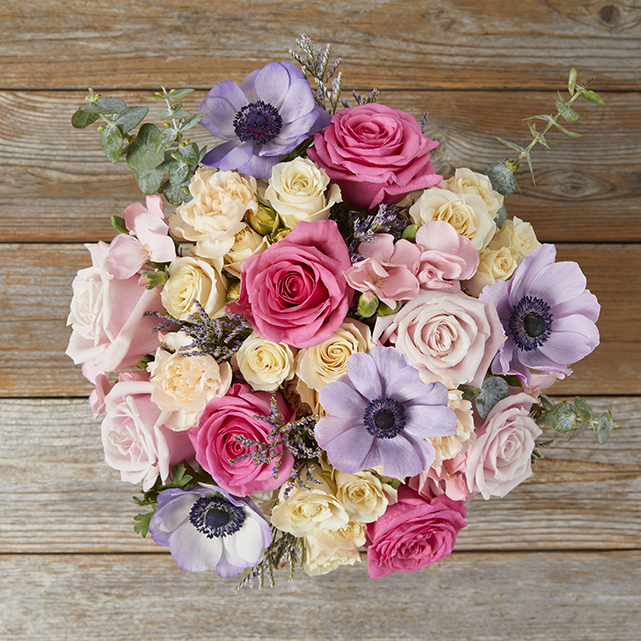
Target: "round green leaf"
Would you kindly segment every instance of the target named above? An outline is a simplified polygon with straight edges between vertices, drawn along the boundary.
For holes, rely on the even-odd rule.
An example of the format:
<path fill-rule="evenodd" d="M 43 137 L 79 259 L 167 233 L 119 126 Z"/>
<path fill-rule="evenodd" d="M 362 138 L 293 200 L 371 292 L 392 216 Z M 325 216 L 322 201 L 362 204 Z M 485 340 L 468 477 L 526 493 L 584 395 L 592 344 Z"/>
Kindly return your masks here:
<path fill-rule="evenodd" d="M 120 156 L 122 151 L 123 139 L 121 131 L 114 125 L 107 125 L 100 134 L 100 144 L 107 157 L 112 163 L 116 163 Z"/>
<path fill-rule="evenodd" d="M 73 127 L 79 129 L 83 129 L 92 124 L 100 117 L 97 113 L 90 113 L 85 111 L 81 109 L 77 109 L 72 116 L 71 123 Z"/>
<path fill-rule="evenodd" d="M 115 121 L 115 125 L 119 128 L 122 133 L 127 133 L 137 126 L 144 119 L 148 112 L 148 108 L 144 107 L 132 106 L 133 107 L 128 107 L 119 115 Z"/>
<path fill-rule="evenodd" d="M 576 424 L 577 414 L 574 406 L 566 401 L 556 404 L 547 414 L 547 419 L 551 427 L 556 431 L 563 433 L 567 433 L 571 431 Z"/>
<path fill-rule="evenodd" d="M 127 155 L 127 162 L 134 171 L 141 172 L 145 172 L 155 168 L 164 161 L 164 153 L 156 151 L 156 145 L 160 136 L 160 132 L 157 126 L 151 123 L 145 123 L 141 127 L 135 140 L 130 144 Z"/>
<path fill-rule="evenodd" d="M 179 161 L 175 161 L 169 168 L 168 178 L 171 185 L 176 186 L 181 185 L 188 178 L 190 171 L 189 165 Z"/>
<path fill-rule="evenodd" d="M 508 383 L 503 379 L 499 377 L 487 377 L 484 381 L 480 392 L 476 398 L 476 406 L 480 416 L 484 419 L 488 416 L 493 407 L 501 400 L 509 395 Z"/>
<path fill-rule="evenodd" d="M 134 175 L 137 183 L 142 192 L 146 194 L 153 194 L 158 190 L 162 183 L 163 173 L 155 169 L 144 171 L 135 171 Z"/>

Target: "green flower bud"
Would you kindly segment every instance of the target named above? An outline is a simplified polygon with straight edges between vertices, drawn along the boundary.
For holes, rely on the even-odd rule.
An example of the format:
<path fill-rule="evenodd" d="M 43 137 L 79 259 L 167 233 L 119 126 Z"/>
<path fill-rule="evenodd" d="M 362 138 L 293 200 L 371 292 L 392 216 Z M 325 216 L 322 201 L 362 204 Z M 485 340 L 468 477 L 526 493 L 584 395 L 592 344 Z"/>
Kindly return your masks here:
<path fill-rule="evenodd" d="M 489 165 L 484 169 L 483 173 L 490 179 L 493 189 L 502 195 L 507 196 L 512 193 L 517 189 L 517 184 L 512 171 L 503 162 L 496 162 Z"/>
<path fill-rule="evenodd" d="M 359 298 L 357 309 L 359 315 L 364 318 L 368 318 L 372 316 L 376 313 L 379 303 L 377 296 L 371 292 L 368 291 L 361 294 Z"/>
<path fill-rule="evenodd" d="M 141 277 L 147 279 L 147 284 L 145 284 L 145 288 L 149 290 L 156 288 L 154 287 L 162 286 L 166 283 L 169 278 L 169 274 L 165 271 L 155 271 L 153 272 L 143 272 Z"/>
<path fill-rule="evenodd" d="M 288 228 L 280 228 L 276 234 L 272 236 L 272 238 L 273 242 L 277 242 L 280 240 L 284 239 L 292 230 Z"/>
<path fill-rule="evenodd" d="M 226 294 L 226 298 L 227 302 L 234 301 L 238 301 L 240 294 L 240 282 L 236 281 L 231 284 L 228 288 Z"/>
<path fill-rule="evenodd" d="M 399 301 L 393 309 L 388 306 L 384 303 L 380 303 L 378 310 L 378 316 L 385 316 L 393 314 L 399 311 L 403 304 Z"/>
<path fill-rule="evenodd" d="M 264 236 L 272 234 L 277 228 L 279 220 L 276 212 L 259 206 L 257 213 L 249 212 L 246 215 L 248 221 L 253 230 Z"/>
<path fill-rule="evenodd" d="M 407 240 L 411 242 L 415 242 L 416 234 L 418 230 L 418 225 L 412 224 L 404 228 L 402 235 L 402 238 Z"/>

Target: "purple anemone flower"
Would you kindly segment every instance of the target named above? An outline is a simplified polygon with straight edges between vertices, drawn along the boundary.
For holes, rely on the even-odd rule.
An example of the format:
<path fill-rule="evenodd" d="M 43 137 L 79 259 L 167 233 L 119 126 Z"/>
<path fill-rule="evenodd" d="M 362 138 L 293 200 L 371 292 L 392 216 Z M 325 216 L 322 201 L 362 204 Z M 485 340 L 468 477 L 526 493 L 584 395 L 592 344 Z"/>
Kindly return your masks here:
<path fill-rule="evenodd" d="M 330 416 L 320 418 L 315 429 L 316 440 L 327 453 L 330 462 L 339 471 L 353 473 L 383 464 L 383 475 L 395 477 L 415 476 L 430 466 L 436 453 L 429 438 L 456 434 L 457 417 L 448 406 L 448 389 L 441 383 L 423 384 L 416 369 L 409 365 L 406 357 L 394 347 L 374 347 L 369 354 L 356 352 L 347 361 L 348 374 L 337 381 L 326 385 L 320 390 L 320 402 Z"/>
<path fill-rule="evenodd" d="M 280 162 L 280 156 L 291 152 L 305 139 L 329 125 L 331 118 L 329 114 L 315 103 L 311 87 L 298 68 L 292 63 L 286 61 L 281 63 L 271 62 L 261 69 L 252 71 L 239 85 L 231 81 L 223 81 L 213 87 L 201 104 L 200 112 L 206 114 L 200 123 L 215 136 L 227 141 L 208 152 L 202 160 L 203 164 L 225 170 L 236 170 L 264 180 L 270 179 L 272 167 Z"/>
<path fill-rule="evenodd" d="M 568 366 L 589 354 L 599 343 L 599 333 L 595 323 L 599 316 L 600 306 L 596 298 L 586 287 L 586 279 L 579 266 L 573 262 L 555 262 L 556 250 L 555 245 L 545 244 L 526 256 L 515 271 L 511 281 L 498 281 L 493 285 L 485 287 L 479 298 L 495 306 L 507 337 L 492 364 L 492 373 L 516 375 L 528 385 L 532 379 L 529 369 L 548 372 L 572 373 Z"/>
<path fill-rule="evenodd" d="M 200 572 L 215 568 L 218 575 L 225 578 L 236 575 L 244 569 L 252 567 L 262 560 L 265 548 L 271 543 L 272 537 L 270 526 L 249 500 L 233 497 L 218 486 L 202 484 L 190 490 L 168 489 L 159 494 L 157 510 L 151 519 L 149 530 L 153 539 L 158 545 L 169 547 L 174 561 L 183 571 Z"/>

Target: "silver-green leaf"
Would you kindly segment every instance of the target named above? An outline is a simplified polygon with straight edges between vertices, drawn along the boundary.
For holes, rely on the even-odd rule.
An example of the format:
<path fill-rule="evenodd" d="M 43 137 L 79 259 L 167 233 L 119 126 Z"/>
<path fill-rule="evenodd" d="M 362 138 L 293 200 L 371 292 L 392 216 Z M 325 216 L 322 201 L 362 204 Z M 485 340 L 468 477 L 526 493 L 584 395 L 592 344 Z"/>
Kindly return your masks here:
<path fill-rule="evenodd" d="M 122 152 L 123 140 L 122 134 L 119 128 L 111 124 L 104 128 L 100 135 L 100 143 L 103 150 L 108 159 L 113 163 L 117 162 Z"/>
<path fill-rule="evenodd" d="M 164 161 L 164 153 L 156 151 L 156 145 L 160 136 L 160 132 L 157 126 L 151 123 L 145 123 L 141 127 L 135 140 L 130 144 L 127 155 L 127 163 L 134 171 L 141 172 L 145 172 L 155 168 Z"/>
<path fill-rule="evenodd" d="M 114 123 L 120 130 L 123 134 L 128 132 L 135 128 L 146 116 L 148 112 L 148 108 L 144 107 L 132 106 L 126 108 L 123 112 L 119 114 Z"/>
<path fill-rule="evenodd" d="M 162 172 L 152 168 L 152 169 L 145 171 L 134 171 L 134 175 L 137 183 L 142 192 L 146 194 L 152 194 L 156 192 L 162 184 L 163 174 Z"/>

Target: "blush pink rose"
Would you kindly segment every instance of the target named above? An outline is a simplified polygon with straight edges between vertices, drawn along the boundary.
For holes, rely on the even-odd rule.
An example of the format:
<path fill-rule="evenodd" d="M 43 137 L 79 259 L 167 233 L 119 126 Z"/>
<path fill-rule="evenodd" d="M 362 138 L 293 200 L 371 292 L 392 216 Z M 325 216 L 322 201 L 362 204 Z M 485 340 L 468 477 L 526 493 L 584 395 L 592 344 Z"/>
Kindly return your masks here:
<path fill-rule="evenodd" d="M 138 274 L 126 279 L 118 279 L 108 270 L 107 261 L 109 246 L 102 242 L 86 246 L 92 256 L 92 267 L 79 270 L 73 282 L 73 298 L 67 324 L 72 326 L 72 332 L 66 354 L 70 356 L 76 364 L 92 362 L 96 368 L 106 372 L 122 370 L 136 366 L 145 355 L 155 352 L 159 341 L 152 330 L 159 322 L 155 317 L 144 316 L 147 311 L 163 311 L 158 288 L 148 290 L 139 284 Z"/>
<path fill-rule="evenodd" d="M 418 475 L 409 479 L 407 485 L 418 492 L 422 496 L 428 500 L 437 496 L 444 495 L 453 500 L 466 502 L 475 496 L 469 490 L 465 476 L 467 458 L 466 454 L 460 454 L 450 459 L 444 461 L 425 470 Z"/>
<path fill-rule="evenodd" d="M 396 571 L 411 572 L 430 565 L 448 556 L 453 550 L 458 533 L 465 527 L 466 510 L 462 502 L 442 496 L 427 500 L 405 485 L 401 485 L 398 490 L 398 501 L 394 504 L 389 505 L 385 513 L 376 521 L 367 525 L 367 539 L 366 543 L 369 575 L 372 579 L 382 578 Z"/>
<path fill-rule="evenodd" d="M 176 433 L 164 426 L 171 412 L 162 411 L 151 399 L 152 383 L 144 380 L 123 380 L 115 384 L 105 399 L 106 414 L 101 426 L 101 431 L 106 463 L 113 468 L 120 471 L 122 480 L 136 484 L 142 482 L 145 491 L 152 487 L 159 476 L 163 482 L 168 479 L 171 466 L 178 464 L 185 460 L 193 461 L 194 451 L 187 433 Z"/>
<path fill-rule="evenodd" d="M 207 405 L 197 425 L 188 432 L 196 452 L 196 459 L 205 470 L 210 473 L 218 485 L 235 496 L 246 496 L 254 492 L 275 490 L 288 480 L 293 468 L 294 459 L 290 451 L 284 454 L 277 477 L 273 476 L 274 461 L 255 466 L 250 457 L 234 463 L 230 461 L 252 450 L 252 446 L 244 445 L 237 440 L 237 436 L 264 443 L 270 442 L 271 425 L 255 416 L 269 416 L 271 394 L 266 392 L 252 392 L 248 384 L 233 384 L 225 396 L 212 399 Z M 280 393 L 276 393 L 277 405 L 285 421 L 294 420 L 294 413 L 285 403 Z"/>
<path fill-rule="evenodd" d="M 486 500 L 493 496 L 503 497 L 532 474 L 531 457 L 535 444 L 535 440 L 542 432 L 533 419 L 529 417 L 529 411 L 536 399 L 524 393 L 519 393 L 500 400 L 492 409 L 474 441 L 467 453 L 467 484 L 471 491 L 480 492 Z"/>
<path fill-rule="evenodd" d="M 486 372 L 499 347 L 505 339 L 502 327 L 495 308 L 461 292 L 449 292 L 434 290 L 421 290 L 417 298 L 407 303 L 394 315 L 377 318 L 373 338 L 381 344 L 394 346 L 406 356 L 410 364 L 417 369 L 424 383 L 440 381 L 452 389 L 463 383 L 481 387 Z"/>
<path fill-rule="evenodd" d="M 241 265 L 241 287 L 239 300 L 227 304 L 226 311 L 245 316 L 261 337 L 276 343 L 282 342 L 300 348 L 312 347 L 329 339 L 343 321 L 347 313 L 353 293 L 342 272 L 351 266 L 347 248 L 335 222 L 324 220 L 313 222 L 300 222 L 292 232 L 260 254 L 247 258 Z"/>
<path fill-rule="evenodd" d="M 382 203 L 390 204 L 398 202 L 410 192 L 439 184 L 442 178 L 435 173 L 429 154 L 439 143 L 424 136 L 419 125 L 411 114 L 374 103 L 341 110 L 333 116 L 330 125 L 314 136 L 314 146 L 307 151 L 309 158 L 326 171 L 331 180 L 339 185 L 344 199 L 359 208 L 373 209 Z"/>

